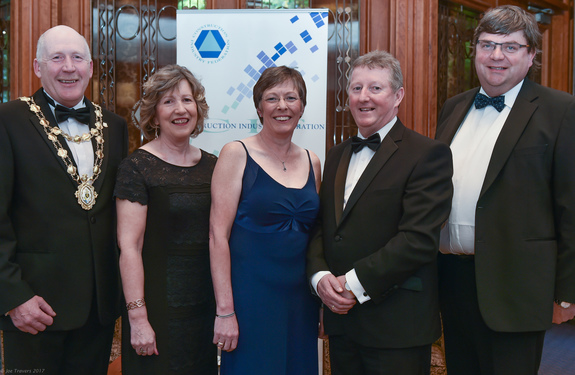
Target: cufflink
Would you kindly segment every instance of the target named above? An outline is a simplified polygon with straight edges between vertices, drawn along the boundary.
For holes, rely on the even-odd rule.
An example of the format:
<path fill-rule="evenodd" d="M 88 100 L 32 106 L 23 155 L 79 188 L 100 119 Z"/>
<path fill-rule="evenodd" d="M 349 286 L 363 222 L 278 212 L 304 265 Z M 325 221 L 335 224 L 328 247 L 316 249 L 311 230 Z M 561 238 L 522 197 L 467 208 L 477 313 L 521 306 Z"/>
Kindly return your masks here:
<path fill-rule="evenodd" d="M 571 305 L 571 303 L 557 300 L 555 300 L 555 303 L 559 305 L 561 307 L 565 309 L 569 308 Z"/>

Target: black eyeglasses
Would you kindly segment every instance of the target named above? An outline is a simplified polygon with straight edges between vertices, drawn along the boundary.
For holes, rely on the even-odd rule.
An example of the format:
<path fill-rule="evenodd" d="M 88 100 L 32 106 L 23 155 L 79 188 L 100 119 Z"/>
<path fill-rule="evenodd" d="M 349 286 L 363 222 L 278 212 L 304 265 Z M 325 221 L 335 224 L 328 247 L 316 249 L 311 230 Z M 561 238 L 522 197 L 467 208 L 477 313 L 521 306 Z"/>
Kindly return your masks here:
<path fill-rule="evenodd" d="M 497 46 L 501 46 L 501 49 L 504 54 L 513 54 L 518 52 L 522 48 L 529 48 L 531 45 L 524 45 L 517 43 L 513 42 L 499 43 L 491 41 L 485 40 L 478 40 L 477 43 L 478 49 L 482 52 L 491 53 L 495 50 Z"/>

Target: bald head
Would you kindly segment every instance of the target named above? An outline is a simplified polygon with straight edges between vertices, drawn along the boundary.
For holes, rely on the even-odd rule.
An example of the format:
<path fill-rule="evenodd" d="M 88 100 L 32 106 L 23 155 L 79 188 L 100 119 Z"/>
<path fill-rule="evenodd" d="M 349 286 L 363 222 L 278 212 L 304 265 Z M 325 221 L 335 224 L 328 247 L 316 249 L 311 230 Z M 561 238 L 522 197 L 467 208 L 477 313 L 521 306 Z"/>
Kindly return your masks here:
<path fill-rule="evenodd" d="M 46 58 L 47 48 L 47 44 L 52 44 L 53 41 L 66 40 L 70 40 L 71 43 L 78 43 L 79 46 L 82 46 L 81 50 L 87 60 L 91 60 L 91 55 L 89 47 L 84 37 L 71 27 L 64 25 L 59 25 L 49 29 L 42 34 L 38 40 L 37 46 L 36 57 L 37 60 L 43 60 Z"/>

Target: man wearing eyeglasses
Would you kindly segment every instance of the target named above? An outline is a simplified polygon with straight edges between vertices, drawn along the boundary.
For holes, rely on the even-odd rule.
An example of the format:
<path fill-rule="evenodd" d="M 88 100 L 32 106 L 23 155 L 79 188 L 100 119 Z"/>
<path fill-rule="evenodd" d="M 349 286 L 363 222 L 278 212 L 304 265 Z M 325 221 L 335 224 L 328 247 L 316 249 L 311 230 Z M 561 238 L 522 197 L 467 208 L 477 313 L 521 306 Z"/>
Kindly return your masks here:
<path fill-rule="evenodd" d="M 569 94 L 541 86 L 526 78 L 530 69 L 537 67 L 536 57 L 542 38 L 534 16 L 515 6 L 500 6 L 487 12 L 477 26 L 474 36 L 476 70 L 481 86 L 453 97 L 446 102 L 439 116 L 436 138 L 451 145 L 454 162 L 454 194 L 451 214 L 441 233 L 440 256 L 440 302 L 444 327 L 447 368 L 449 375 L 498 374 L 537 374 L 540 362 L 545 331 L 553 323 L 561 323 L 575 316 L 575 146 L 575 98 Z"/>

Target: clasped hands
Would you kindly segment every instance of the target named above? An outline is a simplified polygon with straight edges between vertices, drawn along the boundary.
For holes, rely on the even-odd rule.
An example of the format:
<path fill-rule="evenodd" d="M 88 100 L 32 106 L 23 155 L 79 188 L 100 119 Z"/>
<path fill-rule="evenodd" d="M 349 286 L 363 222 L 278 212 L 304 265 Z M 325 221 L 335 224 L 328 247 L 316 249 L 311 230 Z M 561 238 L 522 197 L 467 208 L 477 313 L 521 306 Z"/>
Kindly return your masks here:
<path fill-rule="evenodd" d="M 339 314 L 347 314 L 348 312 L 357 302 L 354 294 L 344 288 L 346 280 L 345 275 L 342 275 L 337 277 L 332 274 L 327 274 L 321 278 L 317 285 L 317 290 L 318 294 L 325 306 L 329 308 L 333 312 Z"/>

